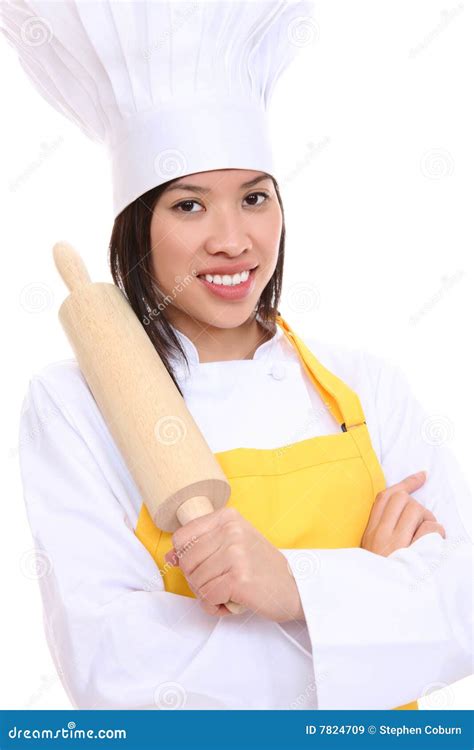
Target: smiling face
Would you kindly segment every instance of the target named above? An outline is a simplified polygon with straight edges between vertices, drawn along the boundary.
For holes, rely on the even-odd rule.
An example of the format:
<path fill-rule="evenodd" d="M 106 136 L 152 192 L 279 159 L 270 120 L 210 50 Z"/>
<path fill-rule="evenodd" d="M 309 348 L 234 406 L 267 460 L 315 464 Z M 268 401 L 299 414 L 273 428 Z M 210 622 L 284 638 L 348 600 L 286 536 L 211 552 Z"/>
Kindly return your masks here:
<path fill-rule="evenodd" d="M 272 276 L 277 262 L 282 226 L 282 213 L 272 179 L 257 171 L 237 169 L 225 169 L 187 175 L 174 182 L 163 192 L 155 205 L 151 222 L 152 269 L 155 281 L 165 298 L 166 315 L 172 324 L 177 326 L 190 318 L 208 326 L 220 328 L 233 328 L 243 324 L 252 316 L 262 293 Z M 241 269 L 245 275 L 232 278 Z M 212 274 L 213 278 L 206 281 L 204 274 Z M 247 279 L 245 270 L 253 268 Z M 230 280 L 241 283 L 229 285 Z"/>

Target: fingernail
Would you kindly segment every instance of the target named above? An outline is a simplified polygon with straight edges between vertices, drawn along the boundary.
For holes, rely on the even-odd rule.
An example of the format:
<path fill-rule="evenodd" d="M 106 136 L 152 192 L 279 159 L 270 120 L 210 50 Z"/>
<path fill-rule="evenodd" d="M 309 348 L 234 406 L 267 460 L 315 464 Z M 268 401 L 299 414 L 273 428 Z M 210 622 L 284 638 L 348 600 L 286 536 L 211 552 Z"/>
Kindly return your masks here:
<path fill-rule="evenodd" d="M 172 565 L 176 565 L 177 559 L 177 557 L 174 551 L 175 550 L 169 550 L 165 555 L 165 561 L 171 564 Z"/>

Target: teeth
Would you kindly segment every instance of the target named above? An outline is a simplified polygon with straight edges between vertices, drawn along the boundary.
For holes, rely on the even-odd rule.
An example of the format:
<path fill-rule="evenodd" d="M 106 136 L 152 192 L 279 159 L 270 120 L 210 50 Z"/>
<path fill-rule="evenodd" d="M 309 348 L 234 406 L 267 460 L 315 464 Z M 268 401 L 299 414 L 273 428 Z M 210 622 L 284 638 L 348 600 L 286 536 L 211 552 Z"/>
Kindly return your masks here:
<path fill-rule="evenodd" d="M 205 278 L 208 282 L 213 283 L 217 285 L 224 285 L 228 286 L 233 285 L 237 285 L 246 281 L 249 277 L 249 271 L 245 271 L 241 273 L 237 273 L 233 275 L 214 275 L 206 274 Z"/>

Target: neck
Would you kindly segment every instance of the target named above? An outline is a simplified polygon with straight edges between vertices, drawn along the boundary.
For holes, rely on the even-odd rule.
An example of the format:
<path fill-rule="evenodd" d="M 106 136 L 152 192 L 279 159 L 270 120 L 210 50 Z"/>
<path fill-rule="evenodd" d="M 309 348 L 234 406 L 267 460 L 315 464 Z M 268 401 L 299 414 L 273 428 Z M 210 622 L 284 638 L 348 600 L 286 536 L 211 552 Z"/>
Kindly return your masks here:
<path fill-rule="evenodd" d="M 241 325 L 233 328 L 221 328 L 204 324 L 179 311 L 170 315 L 170 309 L 167 316 L 171 324 L 192 341 L 198 352 L 200 363 L 219 361 L 225 361 L 243 359 L 252 359 L 257 348 L 272 337 L 273 333 L 268 329 L 253 315 Z"/>

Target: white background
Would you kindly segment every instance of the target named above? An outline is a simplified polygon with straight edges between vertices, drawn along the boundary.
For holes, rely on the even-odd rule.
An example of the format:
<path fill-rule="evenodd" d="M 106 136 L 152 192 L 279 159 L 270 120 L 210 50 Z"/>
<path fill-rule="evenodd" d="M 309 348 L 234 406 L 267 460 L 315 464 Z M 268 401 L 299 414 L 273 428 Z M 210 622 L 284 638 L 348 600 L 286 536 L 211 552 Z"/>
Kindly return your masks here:
<path fill-rule="evenodd" d="M 468 480 L 472 469 L 473 430 L 472 417 L 472 295 L 474 132 L 473 102 L 473 5 L 433 0 L 388 2 L 328 0 L 317 5 L 312 40 L 278 83 L 270 108 L 278 173 L 286 217 L 287 235 L 284 290 L 280 311 L 300 336 L 311 336 L 372 351 L 400 365 L 429 413 L 436 416 Z M 52 245 L 65 238 L 81 251 L 93 279 L 111 281 L 107 265 L 107 246 L 113 220 L 108 165 L 101 146 L 90 142 L 75 126 L 49 106 L 29 83 L 9 45 L 0 39 L 2 118 L 0 125 L 1 172 L 2 336 L 5 354 L 2 399 L 3 514 L 0 529 L 3 616 L 0 623 L 0 708 L 70 708 L 69 702 L 56 675 L 44 638 L 38 584 L 25 574 L 25 558 L 33 546 L 23 503 L 18 464 L 18 427 L 20 407 L 31 374 L 49 362 L 73 356 L 56 314 L 67 293 L 52 260 Z M 472 708 L 473 676 L 432 693 L 419 703 L 422 708 Z"/>

